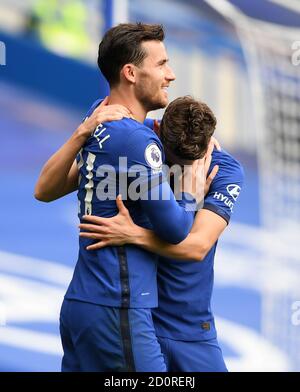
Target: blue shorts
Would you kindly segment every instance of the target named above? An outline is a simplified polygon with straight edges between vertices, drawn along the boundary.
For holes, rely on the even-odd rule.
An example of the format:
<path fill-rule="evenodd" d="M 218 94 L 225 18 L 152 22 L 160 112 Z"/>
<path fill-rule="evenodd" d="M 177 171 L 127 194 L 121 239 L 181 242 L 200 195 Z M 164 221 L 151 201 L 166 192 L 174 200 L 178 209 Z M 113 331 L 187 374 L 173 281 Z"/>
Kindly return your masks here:
<path fill-rule="evenodd" d="M 212 339 L 204 341 L 186 341 L 176 340 L 160 337 L 158 338 L 166 363 L 168 372 L 227 372 L 227 370 L 223 357 L 221 349 L 219 346 L 217 339 Z"/>
<path fill-rule="evenodd" d="M 78 301 L 65 299 L 62 305 L 60 317 L 60 330 L 64 354 L 62 361 L 62 372 L 76 371 L 113 372 L 121 371 L 132 372 L 166 372 L 166 365 L 155 332 L 152 319 L 151 309 L 131 309 L 102 306 Z"/>

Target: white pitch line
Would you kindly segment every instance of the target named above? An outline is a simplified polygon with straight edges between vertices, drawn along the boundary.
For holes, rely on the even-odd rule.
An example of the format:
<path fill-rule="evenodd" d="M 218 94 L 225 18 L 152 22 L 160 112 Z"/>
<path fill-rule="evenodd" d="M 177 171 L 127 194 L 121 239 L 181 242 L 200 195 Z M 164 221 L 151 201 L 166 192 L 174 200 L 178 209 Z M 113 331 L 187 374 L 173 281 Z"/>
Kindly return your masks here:
<path fill-rule="evenodd" d="M 242 372 L 266 371 L 270 372 L 289 371 L 292 367 L 288 358 L 280 349 L 276 347 L 258 333 L 249 328 L 222 318 L 216 317 L 216 324 L 220 341 L 226 343 L 234 352 L 238 354 L 238 358 L 224 358 L 229 371 Z"/>
<path fill-rule="evenodd" d="M 299 0 L 269 0 L 269 1 L 279 5 L 283 7 L 284 8 L 286 8 L 298 13 L 300 13 L 300 5 Z"/>
<path fill-rule="evenodd" d="M 70 282 L 72 275 L 72 269 L 68 267 L 61 264 L 35 258 L 2 251 L 0 251 L 0 271 L 19 274 L 31 278 L 36 278 L 44 280 L 44 281 L 65 287 Z"/>
<path fill-rule="evenodd" d="M 0 344 L 4 344 L 21 349 L 24 349 L 50 355 L 62 356 L 63 353 L 61 344 L 60 339 L 57 335 L 29 330 L 21 328 L 4 326 L 6 327 L 0 327 Z"/>

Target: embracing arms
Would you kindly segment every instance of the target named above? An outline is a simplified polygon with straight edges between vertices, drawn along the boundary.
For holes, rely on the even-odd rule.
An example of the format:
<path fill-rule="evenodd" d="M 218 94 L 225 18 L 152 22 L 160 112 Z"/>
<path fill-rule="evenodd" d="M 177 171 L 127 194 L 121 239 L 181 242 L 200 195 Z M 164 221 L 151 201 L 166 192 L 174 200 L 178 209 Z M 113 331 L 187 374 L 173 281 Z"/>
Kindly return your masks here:
<path fill-rule="evenodd" d="M 161 240 L 151 231 L 139 231 L 133 239 L 132 237 L 132 244 L 140 246 L 149 251 L 157 253 L 162 256 L 174 259 L 194 261 L 202 261 L 215 243 L 227 225 L 226 221 L 211 211 L 203 209 L 198 212 L 192 229 L 187 238 L 177 245 L 171 245 Z"/>
<path fill-rule="evenodd" d="M 88 250 L 98 249 L 107 246 L 130 244 L 136 245 L 163 256 L 181 260 L 192 260 L 201 261 L 216 241 L 226 226 L 226 221 L 218 215 L 208 210 L 200 210 L 197 214 L 190 232 L 179 244 L 175 242 L 172 244 L 163 240 L 163 235 L 158 236 L 154 231 L 145 229 L 135 224 L 132 220 L 128 211 L 122 202 L 120 194 L 116 201 L 119 210 L 119 214 L 111 218 L 104 218 L 93 216 L 84 216 L 83 219 L 88 223 L 83 223 L 79 226 L 82 230 L 79 236 L 100 241 L 87 247 Z M 212 182 L 218 171 L 218 166 L 215 166 L 207 178 L 207 174 L 211 163 L 212 150 L 218 141 L 213 140 L 210 144 L 206 156 L 202 159 L 196 161 L 192 168 L 191 172 L 196 171 L 196 177 L 202 177 L 203 194 L 207 193 Z M 194 177 L 195 173 L 190 176 Z"/>
<path fill-rule="evenodd" d="M 97 240 L 95 244 L 88 246 L 87 250 L 99 249 L 106 246 L 130 244 L 142 247 L 147 250 L 158 254 L 162 256 L 180 260 L 198 261 L 202 261 L 208 252 L 217 240 L 228 224 L 223 218 L 211 211 L 203 209 L 197 213 L 194 224 L 190 233 L 181 243 L 174 245 L 168 243 L 160 239 L 153 231 L 145 229 L 135 224 L 132 220 L 128 211 L 121 200 L 120 196 L 118 196 L 117 203 L 119 210 L 119 214 L 112 218 L 102 218 L 94 216 L 83 216 L 88 223 L 80 224 L 79 227 L 87 231 L 79 233 L 81 237 L 89 238 Z"/>

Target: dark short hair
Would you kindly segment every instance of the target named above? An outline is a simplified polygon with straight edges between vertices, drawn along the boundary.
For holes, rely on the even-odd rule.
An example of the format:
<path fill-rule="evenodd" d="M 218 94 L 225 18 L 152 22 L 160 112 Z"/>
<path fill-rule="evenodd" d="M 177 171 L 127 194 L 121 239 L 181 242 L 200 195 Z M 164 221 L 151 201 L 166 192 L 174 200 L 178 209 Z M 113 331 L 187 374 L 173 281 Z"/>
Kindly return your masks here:
<path fill-rule="evenodd" d="M 119 83 L 120 79 L 120 71 L 125 64 L 131 63 L 138 66 L 142 63 L 147 54 L 141 45 L 143 42 L 152 40 L 163 41 L 164 39 L 164 31 L 162 25 L 154 24 L 132 23 L 120 24 L 108 30 L 105 34 L 99 45 L 98 56 L 98 64 L 99 68 L 111 87 Z"/>
<path fill-rule="evenodd" d="M 168 149 L 179 158 L 190 160 L 195 160 L 203 157 L 207 150 L 210 139 L 214 132 L 217 121 L 211 109 L 204 102 L 197 101 L 190 96 L 184 96 L 176 99 L 170 103 L 165 112 L 160 125 L 160 136 L 165 149 Z"/>

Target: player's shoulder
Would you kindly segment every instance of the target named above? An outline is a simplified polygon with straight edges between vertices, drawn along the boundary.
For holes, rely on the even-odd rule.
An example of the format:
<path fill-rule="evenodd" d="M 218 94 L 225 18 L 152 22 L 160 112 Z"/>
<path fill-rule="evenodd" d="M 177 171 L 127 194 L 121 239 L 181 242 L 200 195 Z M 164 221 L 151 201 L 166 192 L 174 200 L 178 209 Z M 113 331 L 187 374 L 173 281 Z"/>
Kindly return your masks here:
<path fill-rule="evenodd" d="M 218 175 L 231 175 L 235 174 L 237 177 L 238 175 L 241 180 L 243 180 L 245 175 L 244 173 L 244 169 L 242 165 L 239 160 L 235 158 L 235 157 L 225 150 L 223 148 L 220 152 L 216 149 L 215 148 L 212 154 L 212 160 L 211 167 L 218 165 L 219 167 Z"/>
<path fill-rule="evenodd" d="M 161 142 L 159 138 L 153 130 L 144 124 L 137 121 L 133 119 L 128 118 L 124 118 L 119 121 L 119 126 L 125 127 L 128 133 L 127 134 L 128 138 L 127 140 L 128 144 L 142 145 L 146 145 L 150 143 L 157 143 L 161 148 Z"/>
<path fill-rule="evenodd" d="M 144 123 L 144 125 L 152 130 L 154 130 L 154 122 L 155 120 L 151 118 L 146 118 L 144 121 L 143 125 Z"/>
<path fill-rule="evenodd" d="M 225 166 L 230 165 L 238 166 L 242 167 L 241 163 L 231 154 L 222 148 L 221 151 L 220 151 L 215 148 L 213 151 L 212 156 L 212 161 L 213 161 L 218 164 L 221 164 Z"/>
<path fill-rule="evenodd" d="M 94 111 L 100 104 L 103 100 L 103 98 L 97 98 L 99 99 L 95 100 L 88 110 L 84 118 L 85 120 L 88 117 L 90 117 Z"/>

